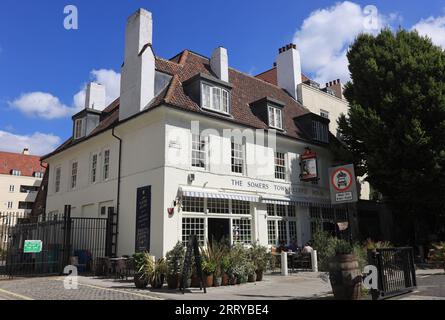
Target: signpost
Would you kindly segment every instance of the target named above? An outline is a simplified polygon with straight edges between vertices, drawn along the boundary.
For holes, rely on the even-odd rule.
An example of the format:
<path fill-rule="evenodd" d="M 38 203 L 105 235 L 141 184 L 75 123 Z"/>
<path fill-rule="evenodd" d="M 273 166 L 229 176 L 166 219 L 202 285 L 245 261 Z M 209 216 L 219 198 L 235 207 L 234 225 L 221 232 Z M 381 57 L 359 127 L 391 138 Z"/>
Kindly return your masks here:
<path fill-rule="evenodd" d="M 310 149 L 306 149 L 305 153 L 301 156 L 301 171 L 300 180 L 303 181 L 313 181 L 318 179 L 317 162 L 317 157 L 316 153 L 311 151 Z"/>
<path fill-rule="evenodd" d="M 24 245 L 24 253 L 40 253 L 42 250 L 42 241 L 40 240 L 25 240 Z"/>
<path fill-rule="evenodd" d="M 331 202 L 333 205 L 338 204 L 354 203 L 358 201 L 356 182 L 355 174 L 353 164 L 330 168 L 329 170 L 330 190 L 331 198 Z"/>

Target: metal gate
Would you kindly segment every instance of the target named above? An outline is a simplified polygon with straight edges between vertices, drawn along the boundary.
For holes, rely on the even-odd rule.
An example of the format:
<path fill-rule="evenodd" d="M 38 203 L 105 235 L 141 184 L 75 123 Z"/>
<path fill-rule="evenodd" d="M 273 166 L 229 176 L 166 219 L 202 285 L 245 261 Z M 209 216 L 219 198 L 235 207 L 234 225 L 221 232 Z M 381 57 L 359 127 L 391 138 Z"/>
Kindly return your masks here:
<path fill-rule="evenodd" d="M 86 273 L 92 271 L 95 258 L 111 256 L 112 245 L 106 242 L 113 238 L 110 220 L 114 217 L 104 218 L 71 218 L 69 206 L 66 206 L 64 215 L 31 217 L 23 214 L 11 213 L 2 216 L 0 220 L 0 278 L 10 278 L 16 276 L 31 276 L 61 274 L 66 265 L 77 265 L 79 273 Z M 42 244 L 41 252 L 36 253 L 24 253 L 25 240 L 41 240 Z"/>
<path fill-rule="evenodd" d="M 378 271 L 378 290 L 372 290 L 372 296 L 374 300 L 384 299 L 413 291 L 417 286 L 415 270 L 413 248 L 407 247 L 402 248 L 392 248 L 378 249 L 375 251 L 370 251 L 368 254 L 368 259 L 369 263 L 376 266 Z"/>

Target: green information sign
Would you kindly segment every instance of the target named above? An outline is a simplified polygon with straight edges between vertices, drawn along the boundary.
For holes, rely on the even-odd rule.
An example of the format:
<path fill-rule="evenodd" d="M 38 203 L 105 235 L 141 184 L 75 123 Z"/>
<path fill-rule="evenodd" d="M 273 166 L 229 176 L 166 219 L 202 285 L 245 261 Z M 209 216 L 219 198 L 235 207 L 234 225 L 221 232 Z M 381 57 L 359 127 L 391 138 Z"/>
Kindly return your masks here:
<path fill-rule="evenodd" d="M 24 253 L 40 253 L 42 250 L 42 241 L 40 240 L 25 240 L 24 245 Z"/>

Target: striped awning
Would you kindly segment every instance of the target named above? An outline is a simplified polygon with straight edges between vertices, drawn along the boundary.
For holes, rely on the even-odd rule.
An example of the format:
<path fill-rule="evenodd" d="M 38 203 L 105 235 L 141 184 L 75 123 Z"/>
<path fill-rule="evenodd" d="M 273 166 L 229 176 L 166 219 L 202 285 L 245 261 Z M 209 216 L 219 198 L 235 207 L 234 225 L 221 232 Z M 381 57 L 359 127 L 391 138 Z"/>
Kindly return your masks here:
<path fill-rule="evenodd" d="M 220 192 L 216 190 L 209 190 L 205 189 L 191 188 L 181 187 L 180 190 L 183 196 L 192 197 L 210 198 L 215 199 L 228 199 L 245 201 L 254 202 L 259 202 L 259 196 L 247 194 L 237 193 Z"/>
<path fill-rule="evenodd" d="M 261 196 L 261 202 L 267 204 L 291 205 L 295 205 L 303 207 L 315 206 L 320 207 L 331 207 L 330 200 L 321 199 L 304 197 L 289 196 L 283 197 L 285 196 Z"/>

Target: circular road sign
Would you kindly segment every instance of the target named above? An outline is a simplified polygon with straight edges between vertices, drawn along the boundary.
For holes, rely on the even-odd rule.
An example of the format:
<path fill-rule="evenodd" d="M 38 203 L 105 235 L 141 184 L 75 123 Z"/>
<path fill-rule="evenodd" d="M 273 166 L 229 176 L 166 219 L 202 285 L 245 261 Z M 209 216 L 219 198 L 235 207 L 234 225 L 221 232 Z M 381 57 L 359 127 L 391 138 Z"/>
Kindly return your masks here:
<path fill-rule="evenodd" d="M 353 181 L 352 174 L 348 169 L 344 168 L 339 168 L 333 172 L 331 176 L 331 182 L 333 187 L 339 192 L 343 192 L 348 190 L 352 185 Z"/>

